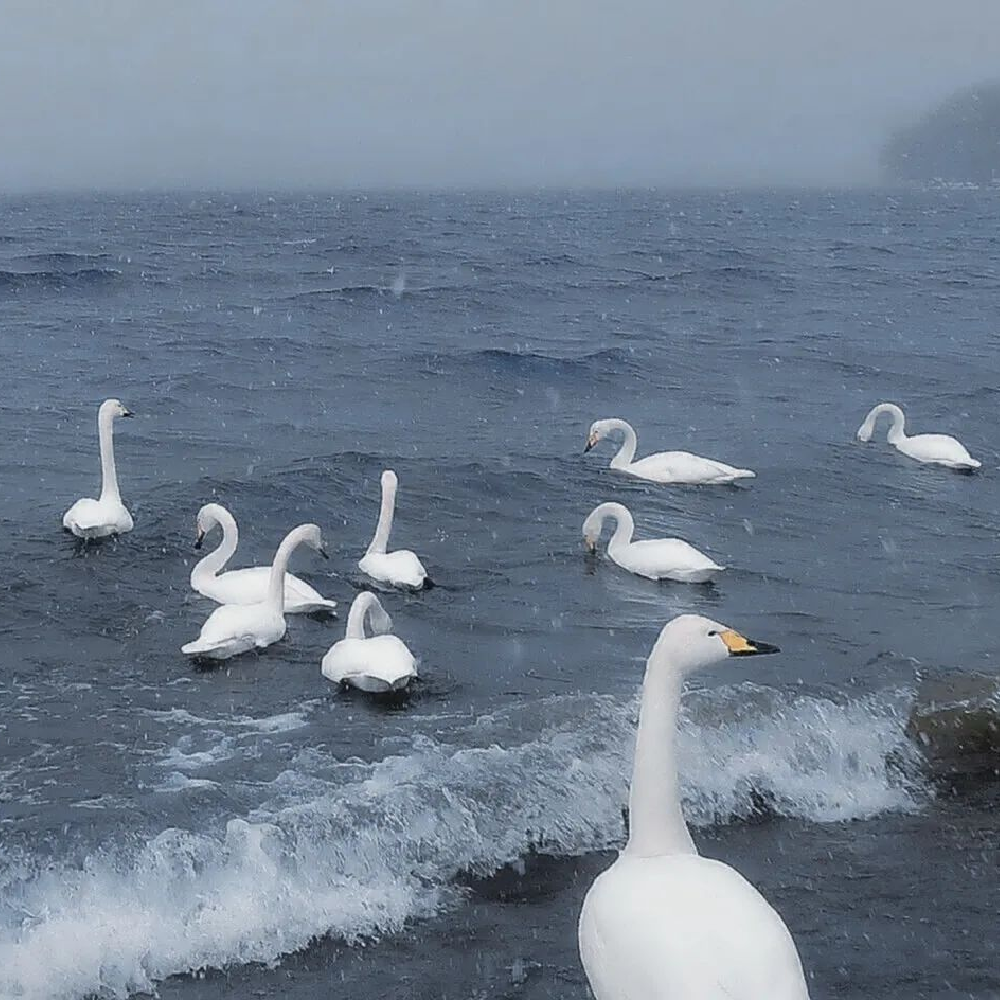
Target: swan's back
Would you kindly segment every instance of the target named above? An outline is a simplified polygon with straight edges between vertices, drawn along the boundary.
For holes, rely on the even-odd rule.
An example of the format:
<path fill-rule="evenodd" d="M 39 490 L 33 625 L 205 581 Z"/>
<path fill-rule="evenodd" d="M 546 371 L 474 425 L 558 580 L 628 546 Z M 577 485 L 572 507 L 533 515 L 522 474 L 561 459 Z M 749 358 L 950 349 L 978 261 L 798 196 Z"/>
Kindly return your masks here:
<path fill-rule="evenodd" d="M 731 482 L 738 479 L 755 478 L 753 470 L 738 468 L 685 451 L 669 451 L 657 453 L 636 461 L 625 467 L 625 471 L 637 477 L 659 482 L 686 484 L 711 484 Z"/>
<path fill-rule="evenodd" d="M 196 581 L 192 575 L 192 587 L 205 596 L 222 604 L 246 605 L 263 602 L 267 597 L 270 579 L 270 567 L 252 567 L 225 572 Z M 335 608 L 336 602 L 326 600 L 316 590 L 294 575 L 286 572 L 285 577 L 285 612 L 292 613 Z"/>
<path fill-rule="evenodd" d="M 359 568 L 374 579 L 393 585 L 418 589 L 424 586 L 428 574 L 416 554 L 409 550 L 398 550 L 386 553 L 369 553 L 360 560 Z"/>
<path fill-rule="evenodd" d="M 227 658 L 255 647 L 266 646 L 283 637 L 286 629 L 283 616 L 274 614 L 265 603 L 244 605 L 223 605 L 215 609 L 205 622 L 197 639 L 183 646 L 181 651 L 190 656 L 213 656 L 217 658 Z"/>
<path fill-rule="evenodd" d="M 619 553 L 611 553 L 613 560 L 631 572 L 654 579 L 670 578 L 683 582 L 705 582 L 724 569 L 710 558 L 682 539 L 653 539 L 632 542 Z"/>
<path fill-rule="evenodd" d="M 624 855 L 594 882 L 584 902 L 579 924 L 579 953 L 597 1000 L 808 1000 L 808 992 L 795 945 L 783 921 L 756 889 L 732 868 L 720 862 L 687 854 L 637 859 Z"/>
<path fill-rule="evenodd" d="M 324 677 L 335 683 L 346 683 L 370 693 L 383 693 L 400 690 L 416 676 L 415 659 L 404 643 L 395 635 L 382 635 L 369 638 L 346 638 L 334 644 L 323 658 L 321 670 Z"/>
<path fill-rule="evenodd" d="M 915 435 L 907 438 L 897 447 L 906 454 L 920 461 L 937 463 L 960 468 L 978 469 L 982 464 L 977 460 L 973 459 L 965 447 L 956 439 L 949 435 L 933 433 Z"/>

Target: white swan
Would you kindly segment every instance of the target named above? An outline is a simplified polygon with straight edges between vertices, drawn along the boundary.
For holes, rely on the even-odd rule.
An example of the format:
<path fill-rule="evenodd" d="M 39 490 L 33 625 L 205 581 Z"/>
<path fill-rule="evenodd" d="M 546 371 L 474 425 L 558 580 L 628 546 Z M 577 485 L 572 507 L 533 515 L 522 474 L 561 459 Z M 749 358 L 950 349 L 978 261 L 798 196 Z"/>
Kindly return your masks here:
<path fill-rule="evenodd" d="M 415 659 L 404 643 L 397 636 L 386 634 L 393 624 L 375 594 L 363 591 L 353 602 L 348 615 L 345 638 L 332 645 L 322 660 L 322 673 L 328 680 L 353 686 L 365 692 L 382 694 L 402 691 L 416 676 Z M 366 618 L 373 634 L 369 637 L 364 634 Z"/>
<path fill-rule="evenodd" d="M 219 573 L 237 550 L 239 534 L 235 519 L 225 507 L 217 503 L 208 503 L 200 509 L 197 516 L 198 533 L 195 547 L 200 549 L 206 535 L 217 525 L 222 528 L 222 540 L 218 548 L 201 559 L 193 569 L 190 576 L 190 586 L 196 591 L 220 604 L 243 605 L 263 602 L 267 596 L 271 567 L 254 567 Z M 313 588 L 290 572 L 285 576 L 284 613 L 311 613 L 336 609 L 336 602 L 325 598 Z"/>
<path fill-rule="evenodd" d="M 410 589 L 418 589 L 433 586 L 419 558 L 411 551 L 403 550 L 387 553 L 386 549 L 393 521 L 398 478 L 393 470 L 385 470 L 381 477 L 381 506 L 375 534 L 364 556 L 358 563 L 359 568 L 374 580 L 388 585 Z"/>
<path fill-rule="evenodd" d="M 121 499 L 117 480 L 113 441 L 113 422 L 116 417 L 132 417 L 132 413 L 117 399 L 112 398 L 104 401 L 98 410 L 98 424 L 102 481 L 100 499 L 83 498 L 75 502 L 63 516 L 63 527 L 79 538 L 90 539 L 100 538 L 132 531 L 133 519 Z"/>
<path fill-rule="evenodd" d="M 910 437 L 905 434 L 905 417 L 900 407 L 890 403 L 880 403 L 869 412 L 857 433 L 858 440 L 865 442 L 870 441 L 880 415 L 884 413 L 891 416 L 892 422 L 887 435 L 887 441 L 905 455 L 921 462 L 937 464 L 959 470 L 973 470 L 981 467 L 981 462 L 973 458 L 962 444 L 952 436 L 941 434 L 921 434 Z"/>
<path fill-rule="evenodd" d="M 726 864 L 698 856 L 683 817 L 674 743 L 683 683 L 688 674 L 728 657 L 778 652 L 775 646 L 752 642 L 723 625 L 696 615 L 681 615 L 664 627 L 648 659 L 643 686 L 629 803 L 630 836 L 623 852 L 609 869 L 597 877 L 584 900 L 577 931 L 581 957 L 595 1000 L 808 1000 L 808 992 L 795 944 L 780 916 L 747 880 Z"/>
<path fill-rule="evenodd" d="M 623 504 L 610 502 L 600 504 L 585 519 L 582 530 L 585 543 L 589 551 L 594 552 L 606 518 L 614 518 L 617 526 L 608 545 L 608 553 L 613 562 L 632 573 L 655 580 L 666 579 L 687 583 L 704 583 L 725 569 L 685 541 L 675 538 L 632 541 L 635 525 L 630 511 Z"/>
<path fill-rule="evenodd" d="M 598 442 L 614 431 L 622 431 L 625 436 L 624 442 L 610 463 L 610 467 L 651 482 L 682 484 L 723 484 L 746 478 L 754 478 L 756 474 L 752 470 L 734 467 L 684 451 L 672 451 L 656 453 L 639 460 L 634 460 L 637 443 L 636 431 L 625 421 L 614 417 L 595 421 L 591 426 L 584 452 L 591 450 Z"/>
<path fill-rule="evenodd" d="M 286 622 L 284 614 L 284 579 L 291 554 L 297 546 L 305 543 L 326 558 L 320 530 L 315 524 L 304 524 L 293 529 L 282 541 L 277 550 L 270 571 L 267 596 L 263 601 L 252 604 L 226 604 L 215 609 L 202 627 L 199 638 L 182 646 L 182 653 L 193 658 L 224 660 L 254 648 L 263 648 L 280 640 L 286 633 Z"/>

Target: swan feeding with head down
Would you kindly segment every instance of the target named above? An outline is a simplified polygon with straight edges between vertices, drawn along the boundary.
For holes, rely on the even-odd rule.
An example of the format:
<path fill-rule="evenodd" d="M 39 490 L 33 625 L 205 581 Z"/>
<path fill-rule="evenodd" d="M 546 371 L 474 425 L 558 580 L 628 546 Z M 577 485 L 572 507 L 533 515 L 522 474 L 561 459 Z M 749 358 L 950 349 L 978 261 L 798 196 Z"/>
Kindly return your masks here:
<path fill-rule="evenodd" d="M 375 581 L 392 586 L 414 590 L 433 586 L 417 555 L 410 550 L 385 551 L 393 523 L 398 478 L 393 470 L 385 470 L 381 476 L 381 506 L 375 534 L 364 556 L 358 563 L 359 568 Z"/>
<path fill-rule="evenodd" d="M 208 503 L 198 511 L 196 548 L 201 548 L 205 537 L 216 525 L 222 529 L 222 539 L 218 547 L 199 561 L 190 574 L 190 586 L 197 592 L 220 604 L 242 605 L 259 603 L 265 600 L 268 592 L 271 568 L 263 566 L 220 572 L 237 550 L 239 536 L 237 524 L 231 513 L 220 503 Z M 325 599 L 319 592 L 294 575 L 286 572 L 284 584 L 284 613 L 334 612 L 336 601 Z"/>
<path fill-rule="evenodd" d="M 264 648 L 280 640 L 285 634 L 287 628 L 284 611 L 284 581 L 291 554 L 301 544 L 307 544 L 326 559 L 320 528 L 314 524 L 303 524 L 294 529 L 281 541 L 270 568 L 267 594 L 264 600 L 251 604 L 225 604 L 215 609 L 203 625 L 198 639 L 182 646 L 182 652 L 187 656 L 198 659 L 224 660 L 255 648 Z"/>
<path fill-rule="evenodd" d="M 100 499 L 84 498 L 76 501 L 63 516 L 63 527 L 81 539 L 96 539 L 128 532 L 133 529 L 133 519 L 121 499 L 116 471 L 113 438 L 113 422 L 118 417 L 132 417 L 132 413 L 117 399 L 112 398 L 104 401 L 98 410 L 98 424 L 102 483 Z"/>
<path fill-rule="evenodd" d="M 584 452 L 589 451 L 611 433 L 619 431 L 624 434 L 624 441 L 610 463 L 610 468 L 625 472 L 638 478 L 657 483 L 699 485 L 724 484 L 747 478 L 754 478 L 756 474 L 751 470 L 734 467 L 684 451 L 670 451 L 657 453 L 635 461 L 637 442 L 636 432 L 626 421 L 615 418 L 596 420 L 591 426 Z"/>
<path fill-rule="evenodd" d="M 608 502 L 598 505 L 585 520 L 582 528 L 585 546 L 594 553 L 605 519 L 615 519 L 616 527 L 608 546 L 608 554 L 612 561 L 629 572 L 654 580 L 666 579 L 686 583 L 705 583 L 725 569 L 685 541 L 675 538 L 632 541 L 635 527 L 631 512 L 621 503 Z"/>
<path fill-rule="evenodd" d="M 629 800 L 629 834 L 626 846 L 612 866 L 596 878 L 584 900 L 577 930 L 581 960 L 596 1000 L 808 1000 L 808 992 L 796 946 L 781 917 L 748 881 L 727 864 L 699 856 L 684 821 L 675 751 L 676 731 L 684 678 L 698 670 L 732 656 L 749 656 L 777 652 L 777 647 L 749 640 L 730 628 L 697 615 L 682 615 L 665 625 L 646 663 Z"/>
<path fill-rule="evenodd" d="M 347 685 L 371 694 L 389 694 L 403 691 L 417 675 L 415 658 L 405 644 L 396 636 L 388 634 L 393 623 L 376 596 L 370 592 L 361 592 L 353 602 L 348 615 L 345 638 L 332 645 L 322 660 L 322 675 L 332 682 Z M 369 637 L 365 632 L 366 621 L 373 634 Z"/>
<path fill-rule="evenodd" d="M 943 434 L 922 434 L 907 436 L 905 432 L 905 417 L 901 407 L 890 403 L 880 403 L 869 412 L 857 433 L 857 440 L 868 443 L 871 439 L 880 415 L 887 414 L 892 418 L 887 435 L 888 443 L 907 456 L 923 463 L 938 464 L 961 471 L 971 471 L 981 467 L 981 462 L 973 458 L 962 444 L 952 436 Z"/>

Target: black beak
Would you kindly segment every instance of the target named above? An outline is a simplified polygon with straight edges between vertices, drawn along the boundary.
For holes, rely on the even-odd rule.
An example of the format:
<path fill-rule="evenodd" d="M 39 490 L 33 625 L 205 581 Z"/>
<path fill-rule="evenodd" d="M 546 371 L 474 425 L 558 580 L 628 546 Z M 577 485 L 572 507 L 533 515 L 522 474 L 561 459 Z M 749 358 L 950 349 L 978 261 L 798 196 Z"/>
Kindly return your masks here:
<path fill-rule="evenodd" d="M 121 416 L 127 418 L 131 418 L 135 416 L 131 410 L 124 409 Z"/>
<path fill-rule="evenodd" d="M 778 646 L 765 642 L 753 640 L 747 640 L 747 647 L 730 651 L 730 655 L 739 656 L 769 655 L 778 653 L 780 650 Z"/>
<path fill-rule="evenodd" d="M 317 550 L 318 554 L 325 559 L 329 559 L 329 556 L 324 546 L 320 545 Z"/>
<path fill-rule="evenodd" d="M 193 547 L 197 550 L 201 549 L 205 535 L 205 532 L 199 530 Z"/>
<path fill-rule="evenodd" d="M 585 454 L 591 450 L 594 445 L 590 442 L 588 441 L 583 450 L 584 455 Z"/>

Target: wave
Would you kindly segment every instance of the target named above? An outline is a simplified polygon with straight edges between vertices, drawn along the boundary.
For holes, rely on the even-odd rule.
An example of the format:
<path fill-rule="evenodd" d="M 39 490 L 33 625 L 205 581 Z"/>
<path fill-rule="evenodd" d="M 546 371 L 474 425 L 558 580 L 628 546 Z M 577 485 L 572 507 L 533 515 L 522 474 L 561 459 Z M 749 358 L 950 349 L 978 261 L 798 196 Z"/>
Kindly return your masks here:
<path fill-rule="evenodd" d="M 397 752 L 375 763 L 335 759 L 319 746 L 301 750 L 275 779 L 261 786 L 263 797 L 251 812 L 204 831 L 169 829 L 131 846 L 121 843 L 94 851 L 76 866 L 8 856 L 0 886 L 0 993 L 28 1000 L 129 995 L 171 975 L 250 962 L 272 962 L 327 935 L 353 944 L 400 930 L 407 921 L 429 917 L 461 898 L 460 879 L 490 874 L 536 850 L 556 856 L 574 856 L 620 844 L 637 705 L 603 695 L 560 696 L 510 707 L 457 730 L 453 740 L 425 735 L 392 741 Z M 925 794 L 912 748 L 903 733 L 902 696 L 884 694 L 842 703 L 743 685 L 689 696 L 681 729 L 680 748 L 687 816 L 696 826 L 768 814 L 828 822 L 918 808 Z M 164 793 L 212 796 L 212 774 L 203 766 L 195 779 L 176 771 L 165 779 Z M 430 720 L 438 734 L 446 720 Z"/>
<path fill-rule="evenodd" d="M 114 268 L 102 267 L 85 267 L 72 270 L 50 269 L 23 271 L 0 269 L 0 292 L 8 290 L 14 292 L 31 289 L 56 290 L 78 287 L 93 287 L 113 283 L 121 277 L 122 272 Z"/>

